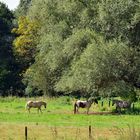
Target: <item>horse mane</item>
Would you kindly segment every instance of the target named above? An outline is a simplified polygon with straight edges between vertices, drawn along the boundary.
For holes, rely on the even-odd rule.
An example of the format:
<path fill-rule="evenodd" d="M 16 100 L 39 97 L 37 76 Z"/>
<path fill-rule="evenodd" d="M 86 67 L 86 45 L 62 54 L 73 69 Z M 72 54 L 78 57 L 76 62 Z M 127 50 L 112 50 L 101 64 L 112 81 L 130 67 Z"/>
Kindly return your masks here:
<path fill-rule="evenodd" d="M 42 101 L 42 103 L 47 104 L 45 101 Z"/>
<path fill-rule="evenodd" d="M 93 97 L 91 97 L 86 101 L 92 101 L 95 102 L 93 101 L 97 102 L 98 101 L 97 98 Z"/>
<path fill-rule="evenodd" d="M 94 97 L 90 97 L 87 101 L 94 101 L 95 98 Z"/>

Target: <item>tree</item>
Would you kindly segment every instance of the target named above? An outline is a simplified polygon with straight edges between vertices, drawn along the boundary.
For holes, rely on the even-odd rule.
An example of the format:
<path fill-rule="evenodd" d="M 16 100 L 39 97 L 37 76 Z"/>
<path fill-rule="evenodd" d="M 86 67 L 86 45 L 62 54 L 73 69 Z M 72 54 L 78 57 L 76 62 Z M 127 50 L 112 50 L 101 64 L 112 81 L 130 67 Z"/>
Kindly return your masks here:
<path fill-rule="evenodd" d="M 16 8 L 15 13 L 16 17 L 25 16 L 27 15 L 29 7 L 30 7 L 31 1 L 32 0 L 20 0 L 20 2 L 17 9 Z"/>
<path fill-rule="evenodd" d="M 39 22 L 40 26 L 40 30 L 37 31 L 40 37 L 37 46 L 38 53 L 35 58 L 35 63 L 30 67 L 29 72 L 25 73 L 25 80 L 28 85 L 36 87 L 44 92 L 45 94 L 54 95 L 58 92 L 72 92 L 79 91 L 89 95 L 93 90 L 106 89 L 109 87 L 113 90 L 115 86 L 119 88 L 120 82 L 127 85 L 123 87 L 131 87 L 130 89 L 138 88 L 139 82 L 139 59 L 140 55 L 137 49 L 139 42 L 139 17 L 139 0 L 134 1 L 130 0 L 122 1 L 124 0 L 112 0 L 96 1 L 91 0 L 87 1 L 81 0 L 64 0 L 57 0 L 53 1 L 47 0 L 33 0 L 28 14 L 31 19 Z M 40 78 L 36 78 L 38 74 Z"/>
<path fill-rule="evenodd" d="M 19 17 L 18 24 L 18 28 L 15 28 L 11 31 L 17 35 L 17 36 L 14 41 L 13 43 L 14 47 L 14 51 L 17 56 L 21 59 L 22 63 L 24 62 L 25 63 L 24 66 L 26 67 L 32 63 L 33 63 L 36 51 L 36 47 L 38 39 L 37 31 L 39 27 L 39 25 L 36 21 L 32 21 L 27 17 Z"/>
<path fill-rule="evenodd" d="M 18 87 L 19 87 L 18 78 L 19 78 L 16 69 L 17 71 L 17 65 L 14 55 L 13 57 L 12 45 L 12 41 L 13 37 L 11 33 L 11 30 L 13 26 L 12 21 L 14 17 L 12 12 L 8 9 L 6 5 L 0 2 L 0 22 L 1 26 L 0 27 L 0 95 L 6 96 L 10 94 L 12 95 L 19 94 L 15 92 Z"/>

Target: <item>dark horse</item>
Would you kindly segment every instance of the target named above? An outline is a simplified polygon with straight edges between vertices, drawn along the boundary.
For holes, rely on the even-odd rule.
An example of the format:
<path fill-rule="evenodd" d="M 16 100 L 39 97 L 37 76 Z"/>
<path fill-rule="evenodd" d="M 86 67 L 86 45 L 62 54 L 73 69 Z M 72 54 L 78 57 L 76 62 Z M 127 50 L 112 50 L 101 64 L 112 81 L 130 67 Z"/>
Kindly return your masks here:
<path fill-rule="evenodd" d="M 93 102 L 97 104 L 98 104 L 98 103 L 97 99 L 93 98 L 91 98 L 86 101 L 83 101 L 79 100 L 75 102 L 74 107 L 74 114 L 76 114 L 77 113 L 79 108 L 81 107 L 82 108 L 87 108 L 87 115 L 89 111 L 89 109 L 93 103 Z"/>
<path fill-rule="evenodd" d="M 131 107 L 132 102 L 119 100 L 112 100 L 112 105 L 113 107 L 115 103 L 116 107 L 116 112 L 117 110 L 120 114 L 121 110 L 121 108 L 125 108 L 123 109 L 127 108 L 125 109 L 130 109 Z"/>

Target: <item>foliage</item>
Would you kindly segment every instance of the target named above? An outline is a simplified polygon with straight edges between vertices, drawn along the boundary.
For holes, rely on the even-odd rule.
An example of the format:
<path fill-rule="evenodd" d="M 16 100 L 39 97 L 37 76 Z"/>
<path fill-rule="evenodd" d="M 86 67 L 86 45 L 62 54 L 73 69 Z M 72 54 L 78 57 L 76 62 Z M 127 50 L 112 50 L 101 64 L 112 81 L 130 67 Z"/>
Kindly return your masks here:
<path fill-rule="evenodd" d="M 56 87 L 59 91 L 59 85 L 61 90 L 61 84 L 63 88 L 63 86 L 71 89 L 84 91 L 88 93 L 91 92 L 96 89 L 105 87 L 109 86 L 113 82 L 117 82 L 117 80 L 120 80 L 120 77 L 123 78 L 122 76 L 123 66 L 122 68 L 123 64 L 125 69 L 127 64 L 124 62 L 129 58 L 129 54 L 128 53 L 128 57 L 126 53 L 130 51 L 129 50 L 124 44 L 120 44 L 116 41 L 108 43 L 105 42 L 101 36 L 95 35 L 94 37 L 93 35 L 92 43 L 88 45 L 78 60 L 73 62 L 71 67 L 68 74 L 67 72 L 58 83 L 58 88 L 56 85 Z M 67 90 L 69 89 L 63 89 L 65 90 L 63 91 Z"/>
<path fill-rule="evenodd" d="M 34 59 L 37 52 L 36 47 L 38 41 L 39 35 L 37 34 L 37 30 L 39 30 L 39 26 L 38 22 L 32 20 L 27 17 L 23 16 L 18 18 L 18 27 L 12 29 L 12 32 L 16 34 L 17 37 L 14 39 L 13 44 L 13 50 L 16 57 L 19 65 L 20 67 L 20 74 L 22 78 L 21 81 L 23 78 L 23 76 L 26 71 L 27 71 L 29 66 L 33 63 L 34 63 Z M 39 91 L 35 88 L 28 87 L 25 91 L 25 96 L 27 92 L 30 96 L 33 95 L 43 95 L 39 93 L 41 92 L 36 92 Z"/>
<path fill-rule="evenodd" d="M 15 77 L 15 86 L 23 77 L 23 81 L 26 87 L 26 94 L 33 95 L 42 93 L 50 95 L 57 95 L 65 93 L 75 94 L 87 96 L 94 96 L 98 95 L 105 96 L 120 96 L 124 98 L 135 98 L 136 94 L 136 88 L 140 88 L 140 76 L 139 72 L 140 68 L 140 62 L 139 41 L 140 36 L 139 32 L 140 18 L 140 0 L 125 0 L 127 1 L 119 0 L 106 0 L 102 1 L 92 0 L 87 1 L 83 0 L 57 0 L 53 1 L 49 0 L 33 0 L 35 1 L 27 0 L 21 0 L 20 4 L 14 13 L 16 17 L 17 24 L 11 32 L 15 33 L 14 46 L 13 48 L 16 59 L 15 61 L 11 47 L 12 36 L 10 32 L 12 25 L 13 15 L 5 5 L 1 4 L 0 12 L 1 22 L 0 33 L 1 57 L 0 74 L 1 90 L 10 89 L 14 85 L 10 85 L 12 77 Z M 20 82 L 20 89 L 24 88 Z M 18 67 L 16 64 L 18 60 Z M 101 93 L 105 92 L 104 95 Z"/>
<path fill-rule="evenodd" d="M 140 78 L 139 69 L 140 71 L 140 54 L 138 50 L 139 46 L 139 31 L 138 33 L 139 25 L 139 0 L 134 1 L 132 0 L 119 0 L 91 1 L 93 0 L 85 1 L 81 0 L 75 1 L 65 0 L 67 1 L 57 0 L 53 1 L 47 0 L 35 0 L 30 7 L 28 15 L 32 20 L 36 20 L 40 25 L 40 30 L 37 31 L 37 35 L 41 35 L 36 45 L 38 52 L 35 58 L 35 62 L 24 75 L 24 81 L 27 86 L 42 90 L 45 94 L 54 95 L 61 93 L 70 93 L 77 92 L 77 94 L 86 95 L 94 94 L 94 91 L 98 91 L 98 94 L 102 94 L 99 92 L 109 90 L 116 95 L 129 98 L 131 94 L 135 92 L 135 88 L 139 88 Z M 104 93 L 108 96 L 108 92 Z M 122 88 L 118 85 L 123 85 Z M 123 92 L 129 89 L 128 92 Z"/>
<path fill-rule="evenodd" d="M 35 55 L 36 49 L 35 47 L 37 43 L 37 29 L 39 28 L 39 24 L 35 21 L 31 21 L 28 17 L 19 17 L 18 24 L 18 28 L 15 28 L 11 31 L 14 33 L 18 35 L 14 41 L 13 43 L 14 47 L 14 50 L 17 55 L 24 58 L 22 59 L 25 60 L 25 63 L 29 63 L 34 60 L 33 59 Z"/>
<path fill-rule="evenodd" d="M 28 12 L 29 6 L 30 8 L 31 0 L 20 0 L 20 2 L 16 10 L 14 11 L 17 18 L 21 16 L 26 16 Z"/>
<path fill-rule="evenodd" d="M 5 96 L 13 94 L 14 95 L 19 94 L 14 92 L 18 89 L 20 85 L 18 81 L 19 79 L 18 72 L 17 63 L 13 54 L 12 48 L 12 44 L 13 36 L 11 33 L 11 30 L 13 26 L 12 21 L 14 17 L 13 13 L 8 9 L 6 5 L 0 2 L 0 95 Z"/>

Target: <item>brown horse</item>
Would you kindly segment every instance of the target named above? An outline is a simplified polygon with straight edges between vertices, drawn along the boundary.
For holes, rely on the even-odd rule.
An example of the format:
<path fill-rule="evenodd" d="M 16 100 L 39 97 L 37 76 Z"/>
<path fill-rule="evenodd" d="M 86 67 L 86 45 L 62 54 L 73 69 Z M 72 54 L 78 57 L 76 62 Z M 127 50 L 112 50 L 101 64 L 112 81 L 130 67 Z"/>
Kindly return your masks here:
<path fill-rule="evenodd" d="M 40 109 L 41 114 L 42 112 L 41 107 L 43 104 L 46 109 L 47 103 L 43 101 L 28 101 L 26 104 L 25 108 L 26 106 L 26 108 L 29 112 L 30 114 L 30 109 L 33 108 L 38 108 L 38 114 Z"/>
<path fill-rule="evenodd" d="M 76 114 L 77 113 L 79 108 L 81 107 L 82 108 L 87 108 L 87 115 L 89 111 L 89 109 L 93 103 L 93 102 L 97 104 L 98 104 L 98 103 L 97 99 L 93 98 L 91 98 L 86 101 L 83 101 L 79 100 L 75 102 L 74 107 L 74 114 Z"/>

